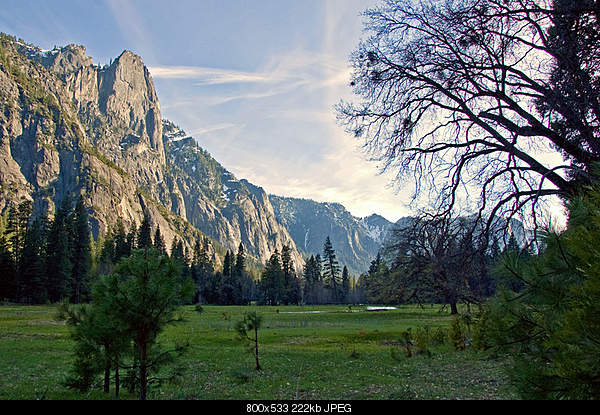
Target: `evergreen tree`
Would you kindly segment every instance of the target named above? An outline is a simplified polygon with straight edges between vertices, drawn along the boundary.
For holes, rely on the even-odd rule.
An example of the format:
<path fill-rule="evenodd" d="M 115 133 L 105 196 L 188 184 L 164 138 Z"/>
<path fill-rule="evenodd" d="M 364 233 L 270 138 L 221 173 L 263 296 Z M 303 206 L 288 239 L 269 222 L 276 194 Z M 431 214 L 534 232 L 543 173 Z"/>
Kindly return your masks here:
<path fill-rule="evenodd" d="M 166 255 L 167 253 L 166 244 L 162 236 L 160 230 L 160 228 L 157 224 L 156 231 L 154 237 L 154 245 L 153 243 L 154 248 Z"/>
<path fill-rule="evenodd" d="M 238 338 L 246 343 L 248 351 L 253 352 L 255 359 L 255 370 L 262 370 L 259 359 L 259 341 L 258 332 L 261 326 L 262 321 L 262 317 L 255 312 L 246 312 L 243 320 L 237 322 L 235 328 L 238 334 Z M 251 332 L 253 336 L 249 334 Z"/>
<path fill-rule="evenodd" d="M 333 302 L 336 303 L 340 301 L 340 285 L 339 276 L 340 268 L 331 242 L 329 236 L 328 236 L 325 241 L 323 253 L 324 271 L 324 279 L 330 290 Z"/>
<path fill-rule="evenodd" d="M 183 265 L 186 264 L 186 261 L 184 249 L 183 242 L 176 237 L 175 237 L 172 242 L 171 249 L 171 258 L 178 261 Z"/>
<path fill-rule="evenodd" d="M 38 218 L 32 222 L 25 235 L 23 251 L 21 256 L 20 273 L 21 286 L 20 301 L 30 304 L 42 304 L 48 300 L 46 290 L 47 287 L 44 263 L 44 246 L 45 242 L 44 235 L 45 231 L 44 226 L 44 219 Z"/>
<path fill-rule="evenodd" d="M 71 329 L 71 337 L 75 342 L 75 358 L 72 371 L 66 382 L 68 387 L 82 391 L 88 391 L 95 383 L 96 378 L 103 373 L 103 391 L 109 394 L 110 388 L 111 372 L 114 371 L 115 387 L 115 396 L 119 398 L 120 382 L 120 375 L 119 370 L 123 362 L 126 353 L 131 351 L 130 345 L 131 339 L 125 329 L 112 309 L 105 308 L 113 302 L 112 296 L 116 296 L 120 293 L 115 291 L 116 284 L 105 284 L 109 280 L 102 279 L 94 286 L 93 301 L 91 306 L 84 305 L 77 308 L 72 307 L 67 303 L 63 303 L 59 310 L 59 318 L 66 319 Z"/>
<path fill-rule="evenodd" d="M 303 293 L 304 303 L 309 304 L 320 304 L 322 301 L 322 279 L 320 269 L 319 262 L 315 256 L 312 255 L 305 263 L 303 276 L 304 280 L 304 289 Z"/>
<path fill-rule="evenodd" d="M 129 244 L 127 235 L 123 224 L 121 220 L 122 219 L 118 219 L 114 235 L 114 254 L 113 263 L 115 264 L 119 262 L 122 258 L 130 256 L 131 252 L 131 245 Z"/>
<path fill-rule="evenodd" d="M 382 262 L 381 254 L 382 253 L 378 252 L 376 258 L 376 259 L 371 262 L 370 267 L 368 273 L 371 275 L 377 273 Z"/>
<path fill-rule="evenodd" d="M 224 259 L 222 278 L 219 285 L 219 303 L 225 305 L 232 305 L 236 303 L 236 276 L 234 272 L 235 264 L 235 256 L 228 250 Z"/>
<path fill-rule="evenodd" d="M 114 273 L 107 277 L 106 282 L 116 294 L 108 296 L 103 304 L 118 320 L 119 324 L 132 338 L 135 346 L 139 399 L 146 400 L 150 373 L 158 370 L 160 366 L 172 357 L 172 353 L 161 351 L 157 344 L 157 338 L 167 325 L 175 321 L 175 313 L 182 302 L 192 297 L 194 293 L 193 283 L 188 280 L 182 282 L 180 269 L 175 261 L 153 249 L 135 250 L 130 257 L 122 260 L 115 268 Z"/>
<path fill-rule="evenodd" d="M 284 296 L 283 300 L 284 304 L 299 304 L 301 300 L 301 291 L 300 284 L 294 270 L 294 265 L 291 256 L 291 249 L 288 244 L 282 248 L 281 259 L 284 277 Z"/>
<path fill-rule="evenodd" d="M 593 189 L 568 201 L 569 217 L 567 229 L 561 233 L 546 231 L 544 238 L 545 250 L 537 256 L 524 258 L 514 254 L 504 256 L 502 267 L 496 270 L 520 282 L 521 288 L 519 292 L 510 289 L 510 284 L 502 288 L 498 296 L 488 303 L 480 323 L 479 331 L 485 335 L 484 346 L 510 354 L 513 361 L 509 373 L 522 396 L 531 399 L 587 399 L 594 400 L 600 398 L 600 359 L 600 328 L 599 324 L 600 282 L 600 256 L 596 247 L 600 246 L 600 190 Z"/>
<path fill-rule="evenodd" d="M 325 287 L 323 279 L 323 262 L 320 255 L 316 253 L 314 264 L 314 276 L 313 276 L 315 284 L 315 294 L 314 292 L 316 304 L 321 304 L 325 303 L 326 298 L 325 291 Z"/>
<path fill-rule="evenodd" d="M 15 300 L 17 295 L 17 290 L 16 271 L 13 257 L 10 251 L 8 243 L 5 234 L 0 234 L 0 301 L 9 300 Z"/>
<path fill-rule="evenodd" d="M 56 302 L 66 297 L 69 297 L 71 293 L 68 290 L 70 282 L 72 266 L 71 259 L 71 235 L 70 231 L 72 228 L 70 221 L 71 199 L 67 197 L 56 212 L 54 217 L 49 227 L 46 248 L 46 258 L 45 265 L 47 278 L 46 279 L 46 291 L 51 302 Z"/>
<path fill-rule="evenodd" d="M 133 221 L 131 225 L 128 233 L 126 239 L 126 246 L 125 251 L 129 254 L 125 256 L 130 256 L 133 250 L 136 248 L 137 244 L 137 226 L 135 221 Z"/>
<path fill-rule="evenodd" d="M 267 305 L 279 305 L 283 299 L 284 293 L 284 274 L 281 265 L 280 255 L 277 248 L 270 258 L 266 265 L 266 267 L 261 276 L 261 279 L 259 285 L 262 299 L 261 302 Z"/>
<path fill-rule="evenodd" d="M 244 248 L 242 243 L 240 243 L 236 257 L 235 262 L 233 273 L 236 275 L 242 276 L 245 270 L 246 258 L 246 256 Z"/>
<path fill-rule="evenodd" d="M 223 266 L 223 270 L 222 272 L 224 276 L 229 277 L 231 276 L 233 267 L 234 265 L 234 261 L 232 253 L 228 250 L 224 258 Z"/>
<path fill-rule="evenodd" d="M 13 260 L 17 268 L 17 273 L 21 272 L 18 268 L 21 263 L 21 256 L 24 246 L 24 241 L 28 226 L 32 213 L 32 202 L 27 200 L 20 203 L 17 208 L 11 207 L 9 213 L 7 228 L 6 230 L 9 242 L 12 248 Z"/>
<path fill-rule="evenodd" d="M 202 243 L 198 239 L 195 245 L 195 256 L 193 270 L 193 277 L 198 287 L 198 302 L 202 302 L 214 304 L 218 302 L 219 277 L 215 273 L 214 266 L 209 256 L 210 245 L 208 238 L 203 238 Z"/>
<path fill-rule="evenodd" d="M 137 249 L 142 249 L 149 248 L 153 247 L 153 244 L 151 232 L 151 226 L 150 219 L 149 215 L 145 212 L 144 217 L 142 221 L 138 230 L 137 237 L 137 243 L 136 245 Z"/>
<path fill-rule="evenodd" d="M 346 266 L 345 265 L 342 272 L 341 291 L 341 299 L 342 303 L 345 303 L 349 301 L 351 288 L 350 283 L 349 272 Z"/>
<path fill-rule="evenodd" d="M 72 217 L 71 253 L 70 258 L 72 267 L 71 272 L 70 286 L 69 290 L 71 294 L 71 302 L 77 304 L 88 299 L 89 292 L 90 288 L 89 283 L 89 275 L 92 263 L 89 225 L 87 212 L 84 205 L 83 197 L 81 195 L 76 204 Z"/>
<path fill-rule="evenodd" d="M 114 264 L 115 252 L 115 243 L 114 236 L 110 233 L 106 235 L 106 236 L 102 242 L 102 246 L 100 250 L 100 253 L 97 259 L 97 275 L 104 275 L 109 274 L 112 270 Z"/>

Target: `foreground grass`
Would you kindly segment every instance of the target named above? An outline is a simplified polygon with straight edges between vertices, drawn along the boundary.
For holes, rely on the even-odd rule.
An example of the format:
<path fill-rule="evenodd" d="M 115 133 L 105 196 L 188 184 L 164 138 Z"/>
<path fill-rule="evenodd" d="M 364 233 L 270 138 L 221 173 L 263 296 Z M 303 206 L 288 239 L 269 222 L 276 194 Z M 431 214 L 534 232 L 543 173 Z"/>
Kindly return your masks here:
<path fill-rule="evenodd" d="M 151 390 L 149 397 L 153 399 L 462 399 L 512 399 L 516 397 L 502 370 L 507 361 L 490 357 L 474 351 L 457 352 L 446 346 L 434 347 L 432 357 L 418 356 L 396 360 L 392 357 L 391 349 L 396 348 L 401 332 L 409 328 L 447 326 L 452 322 L 451 317 L 435 308 L 401 307 L 398 311 L 364 312 L 359 306 L 350 310 L 343 306 L 309 307 L 230 307 L 205 306 L 202 314 L 197 314 L 191 306 L 183 309 L 186 322 L 168 328 L 161 336 L 160 342 L 166 346 L 189 342 L 191 348 L 180 361 L 184 368 L 183 376 L 177 384 L 164 384 Z M 0 399 L 107 399 L 102 392 L 96 390 L 87 395 L 72 391 L 61 385 L 71 368 L 73 344 L 66 326 L 54 320 L 55 307 L 20 307 L 0 306 Z M 262 372 L 253 371 L 253 359 L 235 338 L 234 325 L 249 310 L 255 310 L 263 315 L 263 328 L 260 333 Z M 314 310 L 323 311 L 318 314 L 302 314 Z M 135 398 L 125 394 L 122 398 Z"/>

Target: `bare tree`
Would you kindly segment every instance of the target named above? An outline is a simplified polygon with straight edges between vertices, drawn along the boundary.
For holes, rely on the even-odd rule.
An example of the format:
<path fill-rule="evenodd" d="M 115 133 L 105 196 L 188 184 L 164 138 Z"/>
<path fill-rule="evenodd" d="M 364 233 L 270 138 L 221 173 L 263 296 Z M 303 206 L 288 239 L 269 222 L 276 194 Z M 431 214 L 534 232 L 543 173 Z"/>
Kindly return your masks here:
<path fill-rule="evenodd" d="M 405 301 L 415 300 L 420 303 L 426 298 L 431 301 L 450 305 L 452 315 L 458 313 L 457 303 L 480 304 L 483 299 L 477 288 L 480 279 L 485 276 L 484 250 L 480 241 L 473 238 L 472 228 L 468 223 L 468 219 L 424 214 L 405 226 L 395 228 L 392 233 L 391 242 L 386 248 L 387 252 L 393 256 L 392 270 L 401 275 L 401 284 L 408 295 Z"/>
<path fill-rule="evenodd" d="M 465 0 L 433 1 L 383 0 L 381 6 L 366 11 L 366 29 L 370 34 L 352 55 L 354 92 L 363 98 L 359 104 L 342 102 L 337 106 L 338 118 L 350 133 L 363 138 L 365 147 L 373 158 L 382 162 L 381 169 L 395 171 L 398 182 L 413 176 L 417 185 L 415 197 L 425 190 L 431 191 L 436 209 L 442 214 L 449 214 L 465 201 L 472 203 L 470 209 L 490 227 L 495 218 L 523 213 L 530 209 L 534 220 L 540 212 L 540 203 L 550 196 L 566 196 L 593 180 L 593 167 L 600 159 L 600 66 L 599 29 L 600 3 L 596 0 Z M 562 155 L 562 162 L 552 162 L 540 155 L 544 151 Z"/>

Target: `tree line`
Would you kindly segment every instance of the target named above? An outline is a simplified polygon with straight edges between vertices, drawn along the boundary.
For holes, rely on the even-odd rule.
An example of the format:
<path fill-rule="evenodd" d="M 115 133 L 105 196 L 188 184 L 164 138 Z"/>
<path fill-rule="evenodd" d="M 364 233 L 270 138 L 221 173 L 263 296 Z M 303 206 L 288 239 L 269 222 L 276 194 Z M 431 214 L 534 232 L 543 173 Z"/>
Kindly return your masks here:
<path fill-rule="evenodd" d="M 464 218 L 452 219 L 441 217 L 425 217 L 415 218 L 412 224 L 392 230 L 389 240 L 371 264 L 368 272 L 360 276 L 358 282 L 360 302 L 389 305 L 406 303 L 417 304 L 441 304 L 450 308 L 451 314 L 458 314 L 458 304 L 481 306 L 485 301 L 496 294 L 500 288 L 509 284 L 511 289 L 519 289 L 518 284 L 497 276 L 495 270 L 504 258 L 510 254 L 518 254 L 524 258 L 532 255 L 531 248 L 532 244 L 520 246 L 513 232 L 501 250 L 499 235 L 490 240 L 475 238 L 471 224 Z"/>
<path fill-rule="evenodd" d="M 77 303 L 89 300 L 90 279 L 92 264 L 92 244 L 88 222 L 88 216 L 81 196 L 74 205 L 71 198 L 66 198 L 56 210 L 53 218 L 42 217 L 32 218 L 32 201 L 25 201 L 16 206 L 9 207 L 7 215 L 2 219 L 0 236 L 0 299 L 28 304 L 37 304 L 49 302 L 57 302 L 65 298 Z"/>
<path fill-rule="evenodd" d="M 255 280 L 248 271 L 248 258 L 243 244 L 239 245 L 237 252 L 226 251 L 221 268 L 216 264 L 210 239 L 202 236 L 189 245 L 176 236 L 168 250 L 159 226 L 153 227 L 149 216 L 145 214 L 139 227 L 133 222 L 127 230 L 120 219 L 106 235 L 94 240 L 90 232 L 89 219 L 82 195 L 81 196 L 75 202 L 69 196 L 57 207 L 52 218 L 33 216 L 32 201 L 24 201 L 16 206 L 11 206 L 0 222 L 0 300 L 25 304 L 55 303 L 66 299 L 72 304 L 86 303 L 92 299 L 92 286 L 101 276 L 110 274 L 123 258 L 129 258 L 135 250 L 152 248 L 178 262 L 183 278 L 190 278 L 198 289 L 190 302 L 205 304 L 232 305 L 246 305 L 254 302 L 267 305 L 306 304 L 339 304 L 356 301 L 355 287 L 346 267 L 340 268 L 329 236 L 325 242 L 323 255 L 313 255 L 307 260 L 302 275 L 296 272 L 289 245 L 275 251 L 266 263 L 259 280 Z"/>

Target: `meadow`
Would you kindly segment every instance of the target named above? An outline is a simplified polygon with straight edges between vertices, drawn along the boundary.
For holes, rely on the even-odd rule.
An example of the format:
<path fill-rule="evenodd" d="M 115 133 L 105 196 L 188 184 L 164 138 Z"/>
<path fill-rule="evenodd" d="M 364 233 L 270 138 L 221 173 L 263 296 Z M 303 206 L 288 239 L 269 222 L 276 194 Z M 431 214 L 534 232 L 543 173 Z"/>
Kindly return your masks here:
<path fill-rule="evenodd" d="M 179 343 L 189 343 L 189 349 L 178 361 L 183 370 L 178 381 L 154 386 L 149 393 L 149 399 L 253 400 L 258 399 L 298 400 L 313 399 L 337 400 L 446 399 L 513 399 L 517 397 L 502 369 L 511 362 L 506 358 L 472 350 L 456 351 L 448 344 L 432 347 L 430 355 L 405 356 L 400 339 L 406 329 L 449 327 L 453 318 L 437 306 L 400 306 L 397 310 L 368 312 L 362 307 L 333 306 L 275 307 L 236 307 L 204 306 L 204 313 L 197 313 L 192 305 L 181 309 L 185 321 L 169 327 L 161 334 L 160 343 L 166 347 Z M 0 399 L 111 399 L 99 389 L 86 393 L 77 392 L 64 387 L 63 383 L 71 368 L 73 344 L 66 324 L 55 320 L 56 306 L 0 306 Z M 254 371 L 254 359 L 237 339 L 234 324 L 249 310 L 256 311 L 264 317 L 259 336 L 262 371 Z M 120 399 L 136 399 L 123 390 Z"/>

